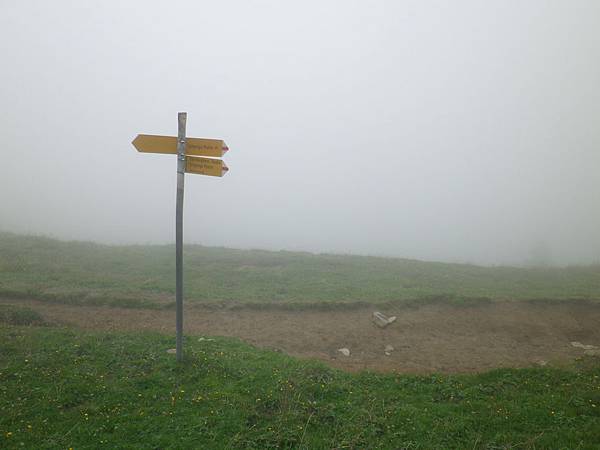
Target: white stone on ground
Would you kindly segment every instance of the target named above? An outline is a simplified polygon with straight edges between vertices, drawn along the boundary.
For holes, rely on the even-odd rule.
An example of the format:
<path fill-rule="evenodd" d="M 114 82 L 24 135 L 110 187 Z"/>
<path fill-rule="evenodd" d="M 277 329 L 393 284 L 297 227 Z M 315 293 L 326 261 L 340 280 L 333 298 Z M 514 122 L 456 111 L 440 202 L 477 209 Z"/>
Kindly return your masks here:
<path fill-rule="evenodd" d="M 595 350 L 599 347 L 597 347 L 593 345 L 589 345 L 583 344 L 579 342 L 573 341 L 575 342 L 571 342 L 572 347 L 581 348 L 585 350 Z"/>
<path fill-rule="evenodd" d="M 338 352 L 342 353 L 345 356 L 350 356 L 350 350 L 347 348 L 342 348 L 338 349 Z"/>
<path fill-rule="evenodd" d="M 384 328 L 388 325 L 396 320 L 396 319 L 395 315 L 389 318 L 380 312 L 379 311 L 375 311 L 374 313 L 373 311 L 373 320 L 380 328 Z"/>

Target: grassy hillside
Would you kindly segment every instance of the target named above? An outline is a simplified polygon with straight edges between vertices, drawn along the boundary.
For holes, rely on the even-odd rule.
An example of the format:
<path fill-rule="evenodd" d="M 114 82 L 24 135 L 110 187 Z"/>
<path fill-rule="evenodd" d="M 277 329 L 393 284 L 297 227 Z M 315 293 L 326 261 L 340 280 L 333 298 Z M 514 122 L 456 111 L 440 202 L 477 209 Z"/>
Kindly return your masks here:
<path fill-rule="evenodd" d="M 422 262 L 413 260 L 356 256 L 319 255 L 290 252 L 274 252 L 186 246 L 184 252 L 185 278 L 185 296 L 187 301 L 222 304 L 272 303 L 289 305 L 326 303 L 399 302 L 441 297 L 462 301 L 466 299 L 600 299 L 600 265 L 582 267 L 531 269 Z M 174 297 L 174 248 L 170 246 L 107 246 L 84 242 L 65 242 L 42 237 L 23 236 L 0 232 L 0 296 L 9 297 L 25 296 L 40 299 L 79 303 L 131 305 L 171 305 Z"/>
<path fill-rule="evenodd" d="M 578 370 L 549 368 L 498 370 L 478 375 L 422 376 L 343 373 L 314 362 L 300 362 L 279 353 L 256 349 L 232 339 L 187 337 L 185 364 L 178 366 L 166 351 L 173 339 L 155 334 L 122 334 L 90 333 L 46 327 L 18 327 L 0 324 L 0 447 L 48 449 L 147 448 L 259 449 L 284 448 L 325 449 L 379 448 L 412 449 L 454 448 L 485 449 L 512 448 L 600 448 L 600 368 L 597 361 L 582 361 Z"/>

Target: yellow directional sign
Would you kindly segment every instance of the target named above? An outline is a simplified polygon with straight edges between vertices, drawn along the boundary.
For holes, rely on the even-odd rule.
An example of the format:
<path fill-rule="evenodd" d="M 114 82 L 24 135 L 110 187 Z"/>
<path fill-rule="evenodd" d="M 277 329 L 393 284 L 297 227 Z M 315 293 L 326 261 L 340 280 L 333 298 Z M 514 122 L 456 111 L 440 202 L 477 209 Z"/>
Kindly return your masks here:
<path fill-rule="evenodd" d="M 140 134 L 134 139 L 132 143 L 139 152 L 173 154 L 177 154 L 177 138 L 173 136 L 165 136 Z M 186 155 L 216 157 L 222 157 L 228 150 L 228 148 L 223 140 L 199 138 L 186 138 Z"/>
<path fill-rule="evenodd" d="M 186 165 L 185 172 L 211 176 L 222 177 L 229 169 L 222 160 L 218 159 L 205 158 L 201 157 L 186 156 Z"/>

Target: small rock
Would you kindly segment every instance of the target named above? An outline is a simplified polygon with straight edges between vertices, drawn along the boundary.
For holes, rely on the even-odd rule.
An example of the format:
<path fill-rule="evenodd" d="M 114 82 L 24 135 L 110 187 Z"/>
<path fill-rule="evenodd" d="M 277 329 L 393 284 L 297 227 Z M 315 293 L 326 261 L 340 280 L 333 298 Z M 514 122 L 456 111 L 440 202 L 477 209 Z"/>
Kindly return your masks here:
<path fill-rule="evenodd" d="M 347 357 L 350 356 L 350 350 L 347 348 L 341 348 L 337 350 L 339 351 L 338 352 L 342 353 L 343 355 Z"/>
<path fill-rule="evenodd" d="M 207 338 L 201 337 L 197 340 L 200 341 L 213 341 L 215 340 L 211 338 Z"/>
<path fill-rule="evenodd" d="M 384 352 L 386 356 L 390 356 L 393 351 L 394 351 L 394 347 L 390 345 L 386 345 Z"/>
<path fill-rule="evenodd" d="M 388 325 L 396 320 L 396 319 L 395 315 L 389 318 L 380 312 L 376 311 L 374 312 L 373 313 L 373 320 L 380 328 L 384 328 Z"/>
<path fill-rule="evenodd" d="M 176 354 L 176 349 L 168 349 L 166 352 L 170 354 Z"/>
<path fill-rule="evenodd" d="M 382 328 L 384 328 L 389 324 L 386 316 L 385 316 L 381 313 L 377 311 L 373 313 L 373 320 L 375 324 Z"/>
<path fill-rule="evenodd" d="M 596 350 L 597 348 L 597 347 L 593 345 L 589 345 L 583 344 L 579 342 L 573 341 L 575 342 L 571 342 L 572 347 L 581 348 L 585 350 Z"/>
<path fill-rule="evenodd" d="M 539 360 L 535 363 L 538 365 L 543 367 L 547 365 L 547 361 L 543 360 Z"/>

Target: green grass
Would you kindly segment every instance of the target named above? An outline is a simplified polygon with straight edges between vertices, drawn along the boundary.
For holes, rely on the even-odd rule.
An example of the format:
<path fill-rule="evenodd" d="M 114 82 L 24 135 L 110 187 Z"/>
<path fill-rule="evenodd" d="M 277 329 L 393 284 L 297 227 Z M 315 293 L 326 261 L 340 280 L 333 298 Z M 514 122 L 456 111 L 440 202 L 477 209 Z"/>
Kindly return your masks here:
<path fill-rule="evenodd" d="M 172 339 L 156 334 L 122 334 L 94 333 L 46 327 L 0 326 L 0 448 L 68 449 L 131 448 L 215 449 L 234 448 L 258 449 L 287 448 L 320 449 L 427 449 L 600 448 L 600 363 L 585 359 L 570 369 L 545 368 L 504 369 L 476 375 L 435 375 L 420 376 L 366 373 L 350 374 L 328 368 L 319 363 L 299 361 L 278 353 L 257 349 L 233 339 L 217 338 L 210 340 L 187 337 L 185 362 L 179 366 L 165 350 L 172 345 Z"/>
<path fill-rule="evenodd" d="M 402 259 L 247 250 L 185 246 L 184 253 L 186 301 L 215 305 L 278 305 L 286 307 L 335 305 L 421 301 L 438 298 L 459 302 L 487 299 L 527 300 L 532 299 L 600 299 L 600 265 L 560 268 L 540 268 L 482 267 L 470 265 L 437 263 Z M 157 307 L 172 304 L 174 299 L 174 246 L 108 246 L 85 242 L 64 242 L 48 238 L 0 233 L 0 297 L 25 297 L 75 303 Z"/>
<path fill-rule="evenodd" d="M 0 304 L 0 324 L 17 325 L 43 325 L 45 322 L 42 316 L 38 312 L 26 307 L 19 306 L 5 305 Z"/>

